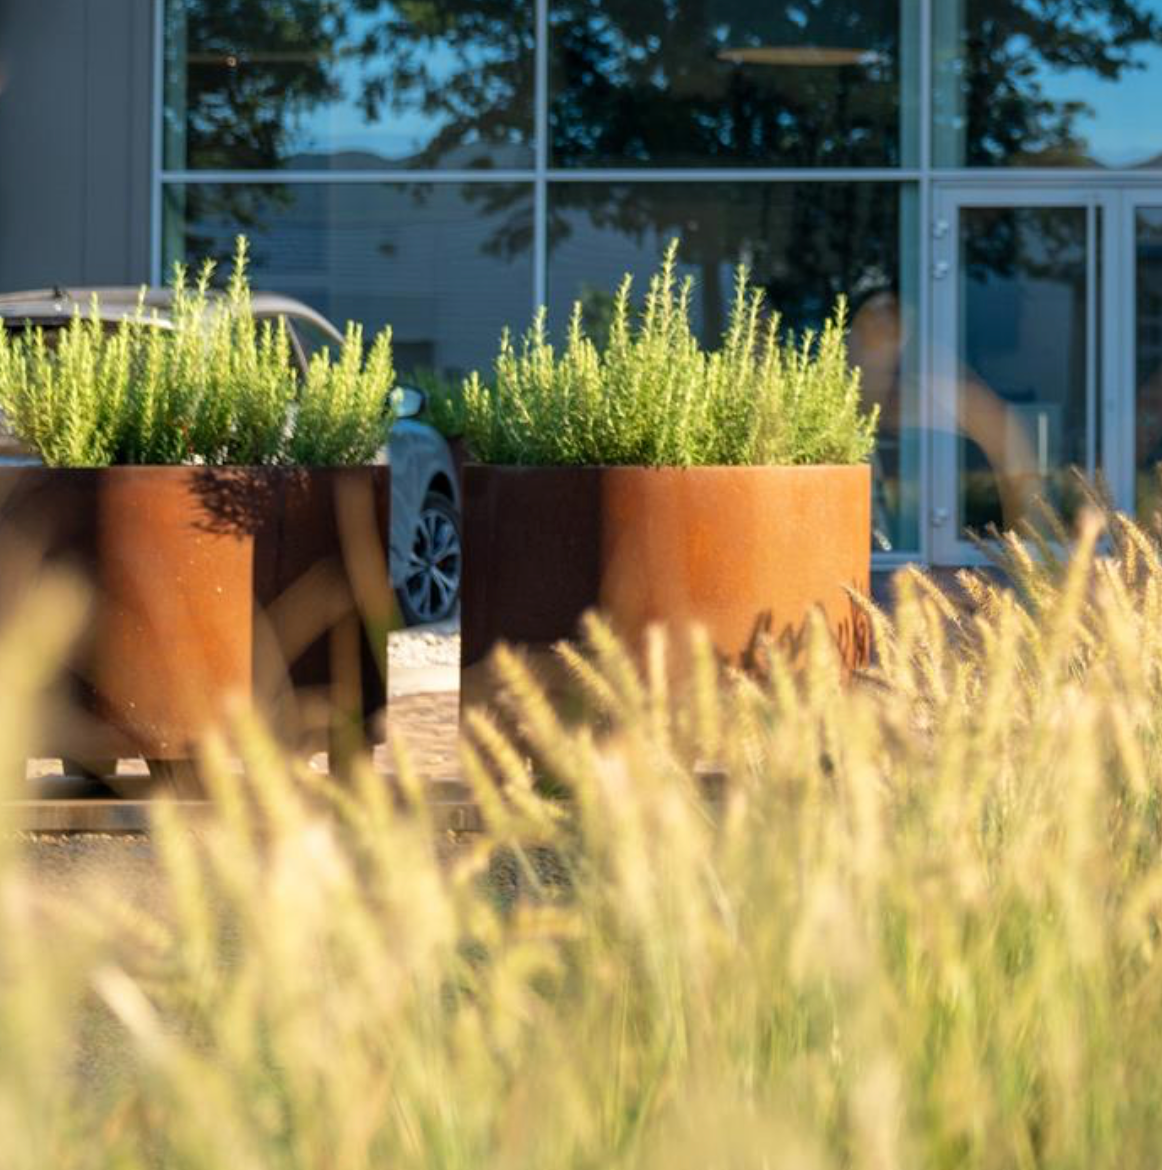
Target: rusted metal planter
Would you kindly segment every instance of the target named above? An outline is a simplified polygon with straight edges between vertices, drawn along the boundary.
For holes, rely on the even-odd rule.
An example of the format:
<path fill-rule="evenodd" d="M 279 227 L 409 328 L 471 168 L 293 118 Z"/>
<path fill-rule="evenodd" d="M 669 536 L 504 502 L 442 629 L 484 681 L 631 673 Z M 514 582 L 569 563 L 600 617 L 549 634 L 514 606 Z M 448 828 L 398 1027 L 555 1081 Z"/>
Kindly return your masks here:
<path fill-rule="evenodd" d="M 446 439 L 459 485 L 463 488 L 464 481 L 463 476 L 464 469 L 470 458 L 467 442 L 463 436 L 446 437 Z"/>
<path fill-rule="evenodd" d="M 464 583 L 462 595 L 462 703 L 489 702 L 493 684 L 486 660 L 498 642 L 517 644 L 545 665 L 553 642 L 576 636 L 579 617 L 590 608 L 600 609 L 630 646 L 638 646 L 646 629 L 656 622 L 679 634 L 693 622 L 705 626 L 722 661 L 752 668 L 755 654 L 767 638 L 798 655 L 812 611 L 821 610 L 850 669 L 868 663 L 871 635 L 865 615 L 851 603 L 846 587 L 868 592 L 870 573 L 870 472 L 867 466 L 651 468 L 625 467 L 529 468 L 468 464 L 464 474 Z"/>
<path fill-rule="evenodd" d="M 140 755 L 157 762 L 192 758 L 199 737 L 237 704 L 253 706 L 274 722 L 281 737 L 295 746 L 331 746 L 371 727 L 386 705 L 386 632 L 392 613 L 387 571 L 388 469 L 384 467 L 329 469 L 166 467 L 66 469 L 11 467 L 0 469 L 0 622 L 42 573 L 70 570 L 92 591 L 91 611 L 84 635 L 72 653 L 35 746 L 40 753 L 89 760 Z"/>

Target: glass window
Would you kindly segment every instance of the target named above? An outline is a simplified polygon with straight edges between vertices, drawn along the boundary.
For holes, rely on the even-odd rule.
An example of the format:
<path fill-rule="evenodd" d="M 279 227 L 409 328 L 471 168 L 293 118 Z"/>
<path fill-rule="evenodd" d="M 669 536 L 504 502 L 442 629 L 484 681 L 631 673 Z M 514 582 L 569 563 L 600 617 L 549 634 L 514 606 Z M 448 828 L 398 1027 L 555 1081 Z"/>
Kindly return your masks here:
<path fill-rule="evenodd" d="M 491 364 L 502 328 L 528 322 L 532 301 L 531 184 L 450 184 L 311 183 L 246 185 L 205 184 L 167 186 L 165 263 L 209 256 L 227 264 L 237 231 L 249 234 L 254 287 L 290 295 L 311 305 L 341 329 L 349 319 L 361 322 L 369 333 L 391 324 L 397 370 L 404 374 L 423 367 L 454 375 Z"/>
<path fill-rule="evenodd" d="M 551 70 L 551 163 L 555 166 L 744 166 L 833 167 L 913 165 L 916 159 L 915 100 L 919 86 L 918 3 L 914 0 L 797 0 L 762 4 L 739 0 L 550 0 Z"/>
<path fill-rule="evenodd" d="M 963 207 L 960 214 L 958 387 L 958 507 L 960 528 L 983 532 L 990 525 L 1011 530 L 1023 519 L 1035 519 L 1032 502 L 1040 496 L 1068 518 L 1074 514 L 1078 492 L 1072 468 L 1092 468 L 1096 449 L 1096 367 L 1091 350 L 1090 252 L 1098 238 L 1084 206 Z"/>
<path fill-rule="evenodd" d="M 167 0 L 165 30 L 165 164 L 168 169 L 326 169 L 519 167 L 532 165 L 534 0 L 435 0 L 422 4 L 383 0 Z"/>
<path fill-rule="evenodd" d="M 1136 425 L 1136 505 L 1138 516 L 1149 520 L 1162 505 L 1162 362 L 1162 206 L 1138 208 L 1135 217 L 1136 291 L 1135 338 Z"/>
<path fill-rule="evenodd" d="M 590 330 L 599 336 L 609 313 L 612 292 L 625 272 L 631 272 L 641 293 L 670 238 L 681 238 L 682 271 L 696 278 L 694 317 L 704 343 L 715 345 L 724 328 L 737 263 L 746 262 L 789 329 L 818 327 L 843 292 L 850 300 L 852 357 L 862 367 L 866 399 L 881 405 L 881 432 L 875 463 L 874 523 L 878 550 L 914 551 L 918 546 L 919 449 L 915 311 L 917 303 L 919 222 L 917 193 L 911 184 L 877 183 L 558 183 L 550 184 L 549 310 L 551 327 L 561 331 L 576 300 L 581 300 Z"/>
<path fill-rule="evenodd" d="M 1162 105 L 1162 0 L 1092 0 L 1088 3 L 1050 4 L 1040 0 L 938 0 L 934 5 L 934 162 L 941 167 L 1039 166 L 1148 167 L 1162 165 L 1162 127 L 1157 114 Z"/>

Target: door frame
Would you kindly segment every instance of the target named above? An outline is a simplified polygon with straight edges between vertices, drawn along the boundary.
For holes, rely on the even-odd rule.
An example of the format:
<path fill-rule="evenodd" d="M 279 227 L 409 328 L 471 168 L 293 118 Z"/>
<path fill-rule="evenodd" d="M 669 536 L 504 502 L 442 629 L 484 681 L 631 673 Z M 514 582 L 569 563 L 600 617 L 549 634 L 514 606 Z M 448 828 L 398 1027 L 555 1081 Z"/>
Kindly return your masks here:
<path fill-rule="evenodd" d="M 1125 375 L 1126 361 L 1132 362 L 1132 309 L 1125 311 L 1125 266 L 1133 251 L 1126 248 L 1126 220 L 1133 235 L 1133 216 L 1125 214 L 1126 194 L 1107 182 L 1080 183 L 1075 180 L 1027 182 L 939 181 L 933 185 L 930 354 L 927 383 L 930 451 L 929 506 L 926 510 L 931 563 L 938 565 L 976 565 L 987 559 L 958 532 L 958 430 L 956 419 L 959 311 L 960 212 L 965 207 L 1075 207 L 1087 210 L 1089 239 L 1099 244 L 1089 249 L 1087 331 L 1089 417 L 1088 456 L 1094 470 L 1105 472 L 1119 508 L 1133 504 L 1133 394 Z M 1130 330 L 1131 354 L 1127 360 L 1123 330 Z"/>

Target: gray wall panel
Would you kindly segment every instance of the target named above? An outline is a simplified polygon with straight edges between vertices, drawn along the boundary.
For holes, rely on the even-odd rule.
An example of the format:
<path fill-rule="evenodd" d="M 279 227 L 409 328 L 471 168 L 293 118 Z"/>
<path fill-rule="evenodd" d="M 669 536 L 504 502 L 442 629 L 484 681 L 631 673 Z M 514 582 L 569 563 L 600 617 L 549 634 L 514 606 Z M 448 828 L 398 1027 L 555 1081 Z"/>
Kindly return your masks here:
<path fill-rule="evenodd" d="M 0 291 L 53 284 L 136 283 L 148 279 L 149 249 L 152 0 L 0 0 Z"/>

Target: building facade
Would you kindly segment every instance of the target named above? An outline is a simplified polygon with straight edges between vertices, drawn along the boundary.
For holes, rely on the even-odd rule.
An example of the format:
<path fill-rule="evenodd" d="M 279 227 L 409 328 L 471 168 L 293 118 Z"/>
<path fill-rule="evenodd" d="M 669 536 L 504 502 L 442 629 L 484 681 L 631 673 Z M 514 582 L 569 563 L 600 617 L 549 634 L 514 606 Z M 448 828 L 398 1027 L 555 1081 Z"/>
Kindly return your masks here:
<path fill-rule="evenodd" d="M 502 328 L 523 329 L 540 303 L 558 331 L 576 300 L 599 332 L 613 287 L 627 270 L 641 288 L 669 239 L 680 238 L 683 270 L 696 280 L 695 313 L 705 341 L 720 333 L 737 264 L 746 263 L 789 329 L 816 327 L 843 293 L 850 303 L 852 348 L 882 419 L 875 494 L 876 559 L 959 563 L 972 558 L 965 529 L 1018 521 L 1041 494 L 1068 514 L 1079 496 L 1073 469 L 1104 476 L 1120 506 L 1152 507 L 1162 428 L 1162 0 L 354 0 L 0 0 L 0 287 L 161 280 L 175 262 L 228 257 L 238 231 L 250 236 L 256 283 L 297 296 L 336 320 L 394 327 L 399 368 L 455 377 L 490 364 Z"/>

